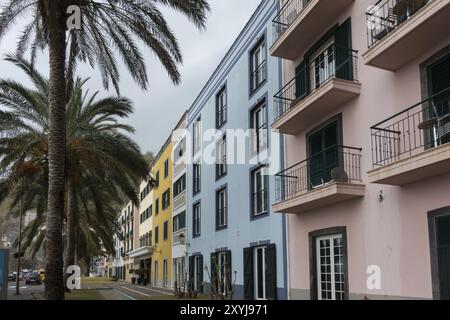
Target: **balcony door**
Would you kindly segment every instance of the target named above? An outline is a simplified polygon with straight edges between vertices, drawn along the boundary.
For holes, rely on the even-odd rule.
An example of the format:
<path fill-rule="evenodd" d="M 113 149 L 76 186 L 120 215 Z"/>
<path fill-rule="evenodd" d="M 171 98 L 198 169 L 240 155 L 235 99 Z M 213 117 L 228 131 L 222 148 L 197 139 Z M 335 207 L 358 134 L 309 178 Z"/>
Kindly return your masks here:
<path fill-rule="evenodd" d="M 431 100 L 429 108 L 430 108 L 429 113 L 430 118 L 438 120 L 433 133 L 435 143 L 431 146 L 434 146 L 450 142 L 450 53 L 447 56 L 434 63 L 428 67 L 429 91 L 429 95 L 434 98 Z"/>
<path fill-rule="evenodd" d="M 334 120 L 308 136 L 308 142 L 309 152 L 308 156 L 309 160 L 308 164 L 310 184 L 310 188 L 315 188 L 324 185 L 332 180 L 332 170 L 339 165 L 338 149 L 340 137 L 340 123 L 338 120 Z"/>

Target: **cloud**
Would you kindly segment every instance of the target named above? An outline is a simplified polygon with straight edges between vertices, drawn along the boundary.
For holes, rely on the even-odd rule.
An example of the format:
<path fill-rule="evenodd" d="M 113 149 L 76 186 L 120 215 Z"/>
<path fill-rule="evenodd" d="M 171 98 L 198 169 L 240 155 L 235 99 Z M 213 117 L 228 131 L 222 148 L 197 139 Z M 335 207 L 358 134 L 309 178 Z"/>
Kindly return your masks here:
<path fill-rule="evenodd" d="M 162 9 L 172 29 L 176 33 L 184 58 L 184 63 L 180 68 L 182 76 L 182 83 L 178 86 L 174 86 L 156 57 L 149 51 L 144 51 L 150 80 L 150 86 L 148 91 L 142 91 L 133 81 L 124 67 L 120 67 L 121 73 L 120 89 L 122 94 L 133 100 L 135 107 L 135 112 L 126 122 L 134 126 L 136 130 L 135 137 L 143 152 L 148 151 L 157 152 L 166 139 L 184 111 L 188 109 L 195 98 L 248 20 L 261 0 L 209 0 L 212 11 L 208 19 L 207 30 L 199 32 L 185 17 L 166 8 Z M 78 70 L 79 76 L 91 78 L 88 84 L 91 92 L 101 91 L 100 96 L 111 95 L 115 91 L 104 92 L 98 70 L 94 71 L 87 65 L 81 65 Z M 27 78 L 9 63 L 0 59 L 0 78 L 12 78 L 31 86 Z M 0 44 L 0 56 L 10 52 L 14 52 L 19 28 L 16 28 L 7 34 Z M 48 59 L 45 52 L 39 58 L 38 62 L 39 70 L 44 73 L 48 73 Z"/>

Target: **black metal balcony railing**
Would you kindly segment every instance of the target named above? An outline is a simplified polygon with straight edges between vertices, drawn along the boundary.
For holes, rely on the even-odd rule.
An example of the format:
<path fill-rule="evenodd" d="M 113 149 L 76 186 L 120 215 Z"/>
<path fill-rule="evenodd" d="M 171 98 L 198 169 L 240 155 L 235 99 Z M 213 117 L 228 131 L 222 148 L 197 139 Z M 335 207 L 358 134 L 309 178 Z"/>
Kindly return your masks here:
<path fill-rule="evenodd" d="M 368 46 L 369 48 L 389 34 L 400 25 L 406 21 L 415 14 L 428 3 L 435 0 L 380 0 L 375 5 L 370 7 L 366 13 L 368 40 Z"/>
<path fill-rule="evenodd" d="M 340 182 L 361 182 L 361 155 L 362 149 L 358 148 L 343 146 L 334 146 L 324 150 L 324 151 L 305 160 L 279 173 L 275 176 L 276 182 L 276 202 L 284 201 L 294 197 L 301 193 L 311 191 L 316 188 L 324 186 L 333 181 Z"/>
<path fill-rule="evenodd" d="M 312 0 L 288 0 L 283 6 L 280 10 L 277 16 L 272 20 L 275 41 L 292 25 L 295 20 L 304 10 L 310 2 Z"/>
<path fill-rule="evenodd" d="M 372 154 L 374 167 L 384 166 L 391 163 L 399 160 L 403 157 L 410 156 L 441 145 L 450 142 L 450 87 L 439 93 L 379 123 L 371 128 L 372 142 Z"/>
<path fill-rule="evenodd" d="M 266 61 L 263 61 L 256 69 L 252 71 L 250 79 L 251 81 L 251 91 L 253 91 L 257 89 L 266 79 Z"/>
<path fill-rule="evenodd" d="M 342 47 L 335 45 L 331 45 L 312 61 L 299 70 L 295 78 L 288 82 L 274 97 L 274 103 L 275 121 L 279 120 L 285 114 L 296 104 L 324 85 L 327 81 L 333 78 L 355 81 L 357 80 L 357 57 L 358 51 Z"/>

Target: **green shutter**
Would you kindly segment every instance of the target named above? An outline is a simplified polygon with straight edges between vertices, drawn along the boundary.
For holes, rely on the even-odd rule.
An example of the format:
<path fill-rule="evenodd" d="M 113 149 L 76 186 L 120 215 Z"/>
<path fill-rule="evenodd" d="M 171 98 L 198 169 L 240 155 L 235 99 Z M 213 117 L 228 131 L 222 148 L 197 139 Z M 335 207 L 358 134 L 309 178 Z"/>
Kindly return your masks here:
<path fill-rule="evenodd" d="M 199 281 L 198 279 L 200 285 L 199 286 L 199 292 L 202 293 L 203 293 L 203 255 L 200 255 L 199 258 L 199 264 L 198 277 Z"/>
<path fill-rule="evenodd" d="M 298 99 L 302 99 L 308 95 L 309 93 L 309 78 L 308 73 L 309 75 L 307 64 L 307 60 L 305 59 L 296 69 L 296 98 Z"/>
<path fill-rule="evenodd" d="M 195 260 L 194 256 L 190 256 L 189 259 L 189 285 L 191 289 L 194 288 L 194 264 Z"/>
<path fill-rule="evenodd" d="M 217 253 L 213 252 L 214 253 L 211 253 L 210 263 L 211 267 L 211 277 L 210 282 L 211 280 L 211 286 L 215 293 L 217 294 L 218 286 L 217 267 L 217 262 L 218 264 L 217 257 Z"/>
<path fill-rule="evenodd" d="M 228 290 L 232 290 L 232 283 L 233 283 L 232 279 L 233 274 L 232 269 L 232 254 L 230 250 L 229 250 L 225 252 L 226 260 L 225 271 L 227 274 L 228 279 L 227 284 L 227 286 Z"/>
<path fill-rule="evenodd" d="M 347 19 L 336 31 L 335 36 L 335 49 L 336 73 L 336 77 L 347 80 L 353 80 L 353 65 L 351 47 L 352 49 L 351 30 L 351 19 Z"/>
<path fill-rule="evenodd" d="M 266 249 L 266 298 L 270 300 L 277 300 L 277 288 L 276 281 L 277 283 L 276 262 L 276 248 L 275 244 L 270 244 Z"/>
<path fill-rule="evenodd" d="M 253 300 L 254 298 L 254 279 L 253 268 L 254 270 L 253 263 L 253 248 L 245 248 L 243 249 L 244 261 L 244 299 L 247 300 Z"/>

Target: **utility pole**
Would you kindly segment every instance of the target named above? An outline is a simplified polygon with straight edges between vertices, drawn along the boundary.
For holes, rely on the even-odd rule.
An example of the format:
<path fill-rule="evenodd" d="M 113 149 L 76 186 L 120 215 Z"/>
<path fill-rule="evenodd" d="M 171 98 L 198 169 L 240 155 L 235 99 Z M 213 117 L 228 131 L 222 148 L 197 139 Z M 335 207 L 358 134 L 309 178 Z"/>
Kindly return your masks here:
<path fill-rule="evenodd" d="M 23 202 L 22 204 L 23 197 L 21 197 L 20 204 L 20 210 L 19 215 L 20 213 L 19 222 L 19 227 L 18 244 L 17 263 L 16 285 L 16 295 L 20 295 L 19 288 L 19 276 L 20 272 L 21 256 L 21 250 L 22 250 L 21 246 L 22 230 L 23 210 Z"/>

